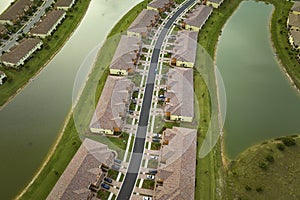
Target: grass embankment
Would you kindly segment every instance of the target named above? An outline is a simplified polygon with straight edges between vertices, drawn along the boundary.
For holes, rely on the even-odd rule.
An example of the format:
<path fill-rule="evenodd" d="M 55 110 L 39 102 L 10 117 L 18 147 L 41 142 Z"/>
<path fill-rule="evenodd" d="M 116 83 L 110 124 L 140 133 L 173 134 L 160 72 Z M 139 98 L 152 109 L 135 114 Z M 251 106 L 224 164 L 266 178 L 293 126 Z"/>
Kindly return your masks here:
<path fill-rule="evenodd" d="M 4 105 L 7 101 L 15 95 L 18 91 L 21 88 L 34 76 L 38 73 L 41 68 L 43 68 L 58 51 L 68 39 L 76 28 L 83 17 L 89 5 L 90 0 L 78 0 L 74 6 L 71 10 L 67 12 L 67 17 L 54 33 L 51 37 L 44 39 L 43 42 L 44 47 L 40 50 L 34 53 L 32 58 L 23 66 L 21 70 L 18 70 L 10 68 L 1 68 L 1 70 L 5 72 L 8 77 L 7 82 L 1 86 L 0 91 L 0 106 Z"/>
<path fill-rule="evenodd" d="M 286 29 L 286 25 L 289 12 L 294 2 L 289 2 L 285 0 L 261 0 L 274 5 L 275 9 L 272 16 L 271 27 L 271 38 L 276 52 L 281 63 L 288 73 L 294 82 L 298 89 L 300 89 L 300 65 L 296 58 L 300 51 L 293 50 L 288 40 L 288 30 Z"/>
<path fill-rule="evenodd" d="M 284 138 L 266 141 L 259 145 L 253 146 L 238 156 L 238 158 L 230 163 L 227 176 L 227 192 L 226 190 L 227 199 L 255 199 L 259 200 L 272 199 L 300 199 L 300 192 L 299 188 L 300 182 L 300 153 L 300 137 L 298 136 Z M 294 146 L 292 140 L 296 142 Z"/>
<path fill-rule="evenodd" d="M 197 156 L 196 177 L 196 187 L 195 198 L 196 200 L 205 199 L 215 199 L 220 196 L 220 184 L 222 184 L 221 175 L 222 166 L 221 157 L 221 146 L 219 141 L 212 151 L 204 158 L 202 159 Z M 214 57 L 217 44 L 219 36 L 224 25 L 228 19 L 239 5 L 242 0 L 226 0 L 219 9 L 214 9 L 213 13 L 203 27 L 199 34 L 199 43 L 208 53 L 213 59 Z M 200 114 L 200 120 L 198 132 L 198 138 L 197 140 L 198 154 L 200 149 L 207 132 L 209 126 L 211 111 L 211 107 L 210 96 L 208 89 L 204 80 L 196 70 L 194 73 L 194 78 L 195 92 L 198 99 Z M 198 57 L 196 65 L 201 63 Z"/>
<path fill-rule="evenodd" d="M 99 98 L 107 76 L 108 74 L 108 66 L 111 60 L 120 37 L 116 36 L 106 42 L 100 50 L 96 64 L 88 80 L 76 107 L 74 110 L 75 114 L 70 119 L 64 131 L 61 139 L 50 159 L 37 178 L 24 195 L 20 199 L 24 200 L 31 199 L 45 199 L 56 183 L 59 178 L 78 149 L 81 143 L 81 141 L 78 135 L 78 130 L 80 131 L 85 130 L 88 126 L 89 121 L 95 107 L 93 102 Z M 109 37 L 125 31 L 143 8 L 145 7 L 146 3 L 142 2 L 129 11 L 112 30 Z M 123 144 L 119 144 L 121 148 Z"/>

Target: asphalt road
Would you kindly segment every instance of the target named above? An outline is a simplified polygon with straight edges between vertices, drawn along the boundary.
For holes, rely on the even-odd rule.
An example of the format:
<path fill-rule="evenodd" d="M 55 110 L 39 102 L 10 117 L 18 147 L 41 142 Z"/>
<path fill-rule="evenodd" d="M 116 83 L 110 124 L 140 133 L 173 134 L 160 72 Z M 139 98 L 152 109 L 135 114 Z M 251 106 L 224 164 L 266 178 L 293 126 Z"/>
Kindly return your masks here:
<path fill-rule="evenodd" d="M 155 70 L 157 69 L 158 61 L 161 49 L 166 36 L 168 31 L 183 11 L 195 2 L 197 0 L 190 0 L 181 7 L 168 21 L 162 30 L 158 38 L 153 51 L 151 58 L 150 69 L 149 67 L 147 82 L 143 99 L 143 102 L 140 114 L 139 120 L 136 137 L 134 144 L 133 152 L 127 171 L 126 175 L 117 197 L 117 200 L 129 200 L 132 194 L 136 181 L 142 161 L 146 139 L 148 123 L 151 106 L 155 80 Z"/>

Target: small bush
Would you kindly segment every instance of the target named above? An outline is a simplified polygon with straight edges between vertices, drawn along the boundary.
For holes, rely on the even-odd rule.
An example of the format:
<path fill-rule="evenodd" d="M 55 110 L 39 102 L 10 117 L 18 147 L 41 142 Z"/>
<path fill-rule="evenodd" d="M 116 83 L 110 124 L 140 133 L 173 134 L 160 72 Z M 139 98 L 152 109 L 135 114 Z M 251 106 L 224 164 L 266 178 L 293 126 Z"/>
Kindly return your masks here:
<path fill-rule="evenodd" d="M 256 190 L 258 193 L 262 192 L 263 190 L 263 188 L 261 187 L 257 187 Z"/>
<path fill-rule="evenodd" d="M 265 162 L 261 162 L 260 164 L 259 162 L 259 167 L 264 170 L 267 170 L 268 166 L 269 165 Z"/>
<path fill-rule="evenodd" d="M 275 146 L 277 146 L 277 149 L 281 150 L 279 151 L 284 151 L 285 149 L 285 148 L 284 144 L 280 143 L 279 143 Z"/>
<path fill-rule="evenodd" d="M 274 157 L 272 155 L 268 155 L 264 158 L 270 163 L 273 163 L 274 161 Z"/>
<path fill-rule="evenodd" d="M 293 146 L 296 145 L 296 142 L 294 138 L 290 137 L 285 137 L 280 140 L 285 144 L 285 145 L 289 147 L 289 146 Z"/>
<path fill-rule="evenodd" d="M 245 187 L 246 191 L 251 191 L 252 189 L 250 186 L 246 185 Z"/>

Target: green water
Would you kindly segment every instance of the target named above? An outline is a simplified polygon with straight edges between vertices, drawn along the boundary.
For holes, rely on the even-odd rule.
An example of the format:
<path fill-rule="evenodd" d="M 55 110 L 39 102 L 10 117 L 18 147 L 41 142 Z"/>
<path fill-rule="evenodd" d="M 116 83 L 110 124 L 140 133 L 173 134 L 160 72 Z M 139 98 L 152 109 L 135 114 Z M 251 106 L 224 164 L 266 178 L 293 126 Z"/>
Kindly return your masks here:
<path fill-rule="evenodd" d="M 222 75 L 226 89 L 227 101 L 227 113 L 225 123 L 225 147 L 227 155 L 232 159 L 244 150 L 252 145 L 267 139 L 274 138 L 285 135 L 300 134 L 300 98 L 278 64 L 271 44 L 269 27 L 273 6 L 253 1 L 244 1 L 229 20 L 224 28 L 219 44 L 217 52 L 217 65 Z"/>

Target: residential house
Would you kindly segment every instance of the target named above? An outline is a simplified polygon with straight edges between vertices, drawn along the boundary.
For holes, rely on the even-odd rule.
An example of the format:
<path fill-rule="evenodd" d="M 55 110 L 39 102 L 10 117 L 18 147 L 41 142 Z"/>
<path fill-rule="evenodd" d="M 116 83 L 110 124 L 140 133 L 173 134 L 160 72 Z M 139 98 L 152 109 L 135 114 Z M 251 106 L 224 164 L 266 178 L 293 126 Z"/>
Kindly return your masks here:
<path fill-rule="evenodd" d="M 164 132 L 164 139 L 168 144 L 163 146 L 161 149 L 161 162 L 156 177 L 158 185 L 155 190 L 155 200 L 178 199 L 182 199 L 187 200 L 194 199 L 195 191 L 196 165 L 197 139 L 197 130 L 179 127 L 174 127 L 171 129 L 166 129 Z"/>
<path fill-rule="evenodd" d="M 198 36 L 198 32 L 193 31 L 183 30 L 184 31 L 180 31 L 176 34 L 176 38 L 174 44 L 171 57 L 171 62 L 170 64 L 174 66 L 187 67 L 192 68 L 194 65 L 196 59 L 197 43 Z"/>
<path fill-rule="evenodd" d="M 54 7 L 58 9 L 62 9 L 67 11 L 69 8 L 73 7 L 74 3 L 75 5 L 75 0 L 57 0 L 57 1 L 54 6 Z"/>
<path fill-rule="evenodd" d="M 134 36 L 122 35 L 120 41 L 116 50 L 110 66 L 110 74 L 115 75 L 128 75 L 128 73 L 133 73 L 135 70 L 136 66 L 139 56 L 141 48 L 141 38 L 139 37 Z"/>
<path fill-rule="evenodd" d="M 191 11 L 191 13 L 188 13 L 185 20 L 183 22 L 183 28 L 187 29 L 188 30 L 199 31 L 206 22 L 210 15 L 211 15 L 213 8 L 212 8 L 208 6 L 200 5 Z"/>
<path fill-rule="evenodd" d="M 166 101 L 165 110 L 165 114 L 168 119 L 175 121 L 192 122 L 194 117 L 194 100 L 193 77 L 193 69 L 189 68 L 184 68 L 177 67 L 170 69 L 167 74 L 168 80 L 167 78 L 165 97 L 165 103 Z"/>
<path fill-rule="evenodd" d="M 144 9 L 131 24 L 128 29 L 127 34 L 131 36 L 146 37 L 152 27 L 154 27 L 156 23 L 159 18 L 159 15 L 157 11 L 153 10 Z"/>
<path fill-rule="evenodd" d="M 109 149 L 107 145 L 86 138 L 81 145 L 63 173 L 58 180 L 46 199 L 47 200 L 54 200 L 61 199 L 59 200 L 84 199 L 90 199 L 95 195 L 92 190 L 94 186 L 94 188 L 101 187 L 100 185 L 106 175 L 101 169 L 101 165 L 111 166 L 115 157 L 117 153 Z"/>
<path fill-rule="evenodd" d="M 174 4 L 174 0 L 155 0 L 151 2 L 147 5 L 147 9 L 150 10 L 154 10 L 159 12 L 159 13 L 163 12 L 167 9 L 172 7 Z"/>
<path fill-rule="evenodd" d="M 125 116 L 127 105 L 129 102 L 131 92 L 133 88 L 133 83 L 128 79 L 124 77 L 116 76 L 108 76 L 104 87 L 91 121 L 90 124 L 90 131 L 94 133 L 102 133 L 112 135 L 117 132 L 122 132 L 123 122 Z"/>
<path fill-rule="evenodd" d="M 288 17 L 287 24 L 289 29 L 294 30 L 300 30 L 300 15 L 295 15 L 297 14 L 290 13 Z"/>
<path fill-rule="evenodd" d="M 214 8 L 219 8 L 221 4 L 222 4 L 224 0 L 207 0 L 206 3 L 207 6 L 212 6 Z"/>
<path fill-rule="evenodd" d="M 290 30 L 289 35 L 289 41 L 293 48 L 299 50 L 300 48 L 300 31 L 296 30 Z"/>
<path fill-rule="evenodd" d="M 1 71 L 0 72 L 0 85 L 2 85 L 7 77 L 5 73 Z"/>
<path fill-rule="evenodd" d="M 18 67 L 24 65 L 25 62 L 34 52 L 42 47 L 42 40 L 37 38 L 23 38 L 19 43 L 11 48 L 9 52 L 3 54 L 0 58 L 0 60 L 5 66 L 17 68 Z"/>
<path fill-rule="evenodd" d="M 300 2 L 295 2 L 291 9 L 291 11 L 293 14 L 300 15 Z"/>
<path fill-rule="evenodd" d="M 0 15 L 0 24 L 7 24 L 12 25 L 19 21 L 21 17 L 25 16 L 27 11 L 33 6 L 33 0 L 17 0 L 6 10 Z"/>
<path fill-rule="evenodd" d="M 66 14 L 67 13 L 63 10 L 52 10 L 44 15 L 40 21 L 31 29 L 30 34 L 34 36 L 38 36 L 39 37 L 44 38 L 51 35 L 56 29 L 59 24 L 61 24 L 62 20 L 65 18 Z"/>
<path fill-rule="evenodd" d="M 1 24 L 0 25 L 0 36 L 1 36 L 7 33 L 7 30 L 5 26 Z"/>

